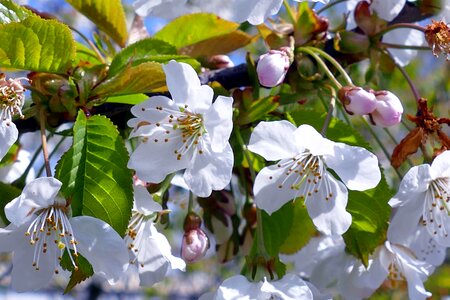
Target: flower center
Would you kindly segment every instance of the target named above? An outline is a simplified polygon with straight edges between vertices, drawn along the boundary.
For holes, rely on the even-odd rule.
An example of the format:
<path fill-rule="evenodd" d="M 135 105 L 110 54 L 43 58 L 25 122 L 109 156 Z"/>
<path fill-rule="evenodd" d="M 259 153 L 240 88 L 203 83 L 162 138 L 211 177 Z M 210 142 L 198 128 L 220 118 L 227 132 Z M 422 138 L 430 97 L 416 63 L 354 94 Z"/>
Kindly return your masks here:
<path fill-rule="evenodd" d="M 0 107 L 1 111 L 0 116 L 0 121 L 3 120 L 11 121 L 13 116 L 18 113 L 22 119 L 23 115 L 21 110 L 24 104 L 25 96 L 24 94 L 25 90 L 21 83 L 21 79 L 22 80 L 30 81 L 28 79 L 23 77 L 19 78 L 6 80 L 4 74 L 0 74 Z"/>
<path fill-rule="evenodd" d="M 142 126 L 154 125 L 159 130 L 155 130 L 151 135 L 155 143 L 165 142 L 166 143 L 172 142 L 175 146 L 173 150 L 177 160 L 181 160 L 183 156 L 190 152 L 194 148 L 198 149 L 198 154 L 202 154 L 203 152 L 201 140 L 203 135 L 206 131 L 203 121 L 203 116 L 200 114 L 196 114 L 189 110 L 187 104 L 177 110 L 161 106 L 156 106 L 153 108 L 142 108 L 143 111 L 149 110 L 152 111 L 157 111 L 166 115 L 162 120 L 152 124 L 151 122 L 144 121 L 139 123 L 137 127 Z M 144 142 L 148 142 L 148 138 L 144 138 Z"/>
<path fill-rule="evenodd" d="M 429 232 L 435 235 L 443 236 L 447 237 L 448 233 L 445 228 L 444 223 L 449 221 L 448 218 L 450 211 L 450 195 L 448 178 L 437 178 L 431 182 L 425 196 L 425 204 L 423 213 L 422 218 L 422 224 L 425 226 L 429 226 Z"/>
<path fill-rule="evenodd" d="M 71 225 L 65 212 L 65 208 L 61 206 L 52 206 L 41 210 L 37 213 L 37 217 L 33 220 L 26 231 L 25 235 L 30 237 L 30 243 L 34 248 L 33 263 L 32 263 L 36 270 L 39 270 L 39 266 L 41 255 L 46 255 L 49 247 L 57 247 L 60 252 L 56 266 L 58 266 L 62 258 L 62 254 L 66 248 L 72 264 L 76 271 L 78 268 L 74 258 L 78 256 L 77 246 L 78 242 L 75 239 Z M 69 248 L 73 249 L 73 253 L 71 252 Z M 59 272 L 56 268 L 55 273 Z"/>
<path fill-rule="evenodd" d="M 323 175 L 326 171 L 325 165 L 320 157 L 312 155 L 308 150 L 288 160 L 283 160 L 278 163 L 277 168 L 286 168 L 285 177 L 282 182 L 278 187 L 280 189 L 287 187 L 292 190 L 296 190 L 297 192 L 294 198 L 301 197 L 306 201 L 307 199 L 315 194 L 323 195 L 324 200 L 329 201 L 333 196 L 332 190 L 328 180 L 324 179 Z"/>
<path fill-rule="evenodd" d="M 432 24 L 426 25 L 425 36 L 426 40 L 432 49 L 433 54 L 437 57 L 443 52 L 445 56 L 448 61 L 450 58 L 450 29 L 446 23 L 442 21 L 438 21 L 432 20 Z"/>

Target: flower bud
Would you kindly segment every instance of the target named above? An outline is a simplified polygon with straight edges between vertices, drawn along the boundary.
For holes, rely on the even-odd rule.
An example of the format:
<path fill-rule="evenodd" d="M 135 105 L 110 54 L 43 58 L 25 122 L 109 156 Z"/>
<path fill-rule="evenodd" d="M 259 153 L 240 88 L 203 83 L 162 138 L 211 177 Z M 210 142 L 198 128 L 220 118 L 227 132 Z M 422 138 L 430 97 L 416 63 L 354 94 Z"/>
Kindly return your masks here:
<path fill-rule="evenodd" d="M 397 96 L 392 93 L 388 91 L 381 91 L 375 93 L 376 99 L 376 108 L 371 114 L 371 119 L 374 124 L 384 127 L 392 126 L 400 123 L 403 110 L 401 102 Z"/>
<path fill-rule="evenodd" d="M 184 260 L 189 263 L 192 263 L 197 261 L 204 257 L 205 254 L 209 247 L 209 240 L 205 233 L 199 228 L 188 231 L 184 233 L 182 244 L 181 255 Z"/>
<path fill-rule="evenodd" d="M 214 55 L 208 59 L 208 63 L 210 64 L 212 68 L 217 69 L 234 67 L 234 64 L 230 57 L 226 55 Z"/>
<path fill-rule="evenodd" d="M 260 56 L 256 69 L 258 77 L 260 84 L 266 87 L 274 87 L 282 83 L 289 68 L 291 61 L 287 50 L 283 49 L 284 50 L 271 50 L 267 53 Z"/>
<path fill-rule="evenodd" d="M 339 98 L 344 105 L 345 109 L 350 114 L 363 115 L 371 113 L 375 110 L 377 104 L 375 94 L 368 92 L 363 89 L 359 87 L 344 87 L 339 90 Z"/>

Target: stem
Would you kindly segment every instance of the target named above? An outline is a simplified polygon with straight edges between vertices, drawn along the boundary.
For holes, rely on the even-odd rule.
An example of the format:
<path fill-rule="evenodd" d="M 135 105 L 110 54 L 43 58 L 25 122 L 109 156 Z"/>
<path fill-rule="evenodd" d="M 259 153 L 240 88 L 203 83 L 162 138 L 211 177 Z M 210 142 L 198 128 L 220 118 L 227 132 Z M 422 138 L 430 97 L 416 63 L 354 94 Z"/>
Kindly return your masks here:
<path fill-rule="evenodd" d="M 333 113 L 335 108 L 336 100 L 336 91 L 331 86 L 327 85 L 331 93 L 330 106 L 329 104 L 327 115 L 321 131 L 322 136 L 326 137 L 326 132 L 330 122 L 332 118 Z"/>
<path fill-rule="evenodd" d="M 189 195 L 188 208 L 188 214 L 193 211 L 194 196 L 192 192 L 193 191 L 189 191 Z"/>
<path fill-rule="evenodd" d="M 40 126 L 41 136 L 42 148 L 46 172 L 47 177 L 52 177 L 52 174 L 49 161 L 49 158 L 47 146 L 47 139 L 45 129 L 46 114 L 45 109 L 41 106 L 40 113 Z"/>
<path fill-rule="evenodd" d="M 418 50 L 430 50 L 430 47 L 426 46 L 422 46 L 404 45 L 394 44 L 382 42 L 379 42 L 378 45 L 383 46 L 387 48 L 401 49 Z"/>
<path fill-rule="evenodd" d="M 380 147 L 382 151 L 388 160 L 390 161 L 390 155 L 385 146 L 384 145 L 384 144 L 376 134 L 375 132 L 368 122 L 364 117 L 362 117 L 363 121 L 363 122 L 369 131 Z M 394 170 L 400 179 L 400 180 L 402 179 L 402 175 L 401 174 L 398 170 L 394 168 Z"/>
<path fill-rule="evenodd" d="M 295 25 L 297 21 L 295 16 L 294 15 L 294 14 L 287 0 L 283 0 L 283 3 L 284 5 L 289 18 L 291 21 L 293 25 Z"/>
<path fill-rule="evenodd" d="M 334 66 L 341 74 L 346 82 L 348 86 L 354 86 L 354 85 L 351 78 L 350 77 L 341 65 L 330 55 L 324 51 L 318 48 L 312 47 L 306 47 L 317 53 L 324 58 Z"/>
<path fill-rule="evenodd" d="M 250 174 L 252 178 L 253 183 L 254 181 L 256 176 L 255 172 L 253 168 L 253 161 L 250 156 L 249 156 L 247 147 L 244 142 L 242 137 L 238 129 L 236 129 L 235 132 L 236 137 L 238 141 L 238 142 L 242 148 L 245 159 L 246 158 L 249 168 Z"/>
<path fill-rule="evenodd" d="M 330 80 L 335 84 L 338 89 L 342 89 L 342 85 L 340 83 L 331 72 L 328 68 L 324 61 L 320 58 L 317 54 L 305 47 L 300 47 L 302 48 L 297 48 L 298 51 L 306 53 L 312 56 L 317 62 Z"/>
<path fill-rule="evenodd" d="M 79 31 L 75 28 L 71 26 L 69 26 L 70 29 L 78 34 L 91 48 L 96 54 L 98 59 L 104 64 L 106 63 L 105 59 L 104 58 L 98 49 L 93 43 L 92 41 L 91 41 Z"/>
<path fill-rule="evenodd" d="M 337 1 L 330 2 L 318 10 L 317 10 L 316 14 L 319 14 L 330 8 L 335 5 L 340 3 L 348 1 L 349 0 L 335 0 Z"/>
<path fill-rule="evenodd" d="M 399 23 L 389 26 L 375 34 L 375 35 L 371 37 L 375 39 L 380 37 L 386 33 L 399 28 L 406 28 L 418 30 L 424 32 L 425 32 L 425 27 L 418 25 L 410 23 Z"/>
<path fill-rule="evenodd" d="M 68 137 L 66 136 L 65 136 L 60 139 L 60 140 L 55 146 L 55 147 L 51 153 L 50 152 L 49 159 L 51 159 L 56 153 L 56 152 L 61 145 L 65 140 Z M 40 177 L 44 169 L 45 165 L 43 165 L 40 169 L 38 173 L 37 172 L 37 177 Z M 50 135 L 49 136 L 50 138 Z"/>
<path fill-rule="evenodd" d="M 262 221 L 262 214 L 260 209 L 258 208 L 256 208 L 257 216 L 257 229 L 256 227 L 257 233 L 257 244 L 260 255 L 261 255 L 265 258 L 268 258 L 269 256 L 265 247 L 264 240 L 263 228 Z"/>

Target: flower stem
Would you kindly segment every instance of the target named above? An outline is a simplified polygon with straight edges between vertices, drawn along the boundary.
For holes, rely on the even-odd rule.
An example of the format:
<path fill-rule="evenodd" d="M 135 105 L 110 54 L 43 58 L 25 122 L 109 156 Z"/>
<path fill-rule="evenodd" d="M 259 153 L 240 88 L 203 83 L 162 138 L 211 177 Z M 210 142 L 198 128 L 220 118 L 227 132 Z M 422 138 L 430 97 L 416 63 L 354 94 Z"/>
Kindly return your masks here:
<path fill-rule="evenodd" d="M 324 51 L 318 48 L 314 47 L 305 47 L 308 48 L 315 52 L 324 58 L 334 66 L 341 74 L 343 76 L 345 81 L 348 86 L 354 86 L 354 85 L 351 78 L 350 77 L 341 65 L 330 55 Z"/>
<path fill-rule="evenodd" d="M 49 156 L 47 146 L 47 139 L 45 129 L 46 114 L 45 109 L 41 106 L 40 113 L 40 126 L 41 138 L 42 148 L 46 172 L 47 177 L 52 177 L 52 174 L 49 161 Z"/>
<path fill-rule="evenodd" d="M 70 29 L 78 34 L 90 47 L 96 54 L 101 63 L 105 64 L 106 62 L 104 58 L 98 49 L 94 44 L 92 41 L 91 41 L 83 34 L 75 28 L 71 26 L 69 26 Z"/>
<path fill-rule="evenodd" d="M 325 63 L 317 54 L 305 47 L 299 47 L 301 48 L 297 48 L 297 51 L 303 52 L 308 54 L 312 56 L 317 62 L 321 68 L 325 73 L 327 76 L 334 84 L 339 90 L 340 88 L 341 90 L 342 86 L 329 69 Z"/>
<path fill-rule="evenodd" d="M 394 44 L 382 42 L 379 42 L 378 45 L 388 48 L 400 49 L 419 50 L 429 50 L 432 49 L 428 46 L 422 46 L 404 45 Z"/>
<path fill-rule="evenodd" d="M 330 121 L 331 121 L 334 110 L 335 110 L 336 98 L 337 97 L 335 89 L 331 86 L 330 85 L 326 85 L 326 87 L 330 90 L 331 94 L 330 104 L 329 105 L 327 115 L 321 131 L 322 136 L 326 137 L 326 132 L 329 126 Z"/>
<path fill-rule="evenodd" d="M 408 23 L 396 23 L 398 24 L 391 25 L 380 31 L 373 36 L 371 37 L 374 39 L 378 38 L 386 33 L 396 29 L 402 28 L 406 28 L 413 29 L 420 31 L 425 32 L 425 27 L 416 24 Z"/>
<path fill-rule="evenodd" d="M 55 147 L 51 153 L 49 155 L 49 159 L 51 159 L 56 153 L 56 152 L 67 137 L 68 136 L 65 136 L 60 139 L 60 140 L 55 146 Z M 45 167 L 45 165 L 43 165 L 40 169 L 38 173 L 37 172 L 37 177 L 40 177 Z M 48 139 L 52 136 L 54 136 L 53 134 L 48 136 L 50 137 L 46 138 Z"/>
<path fill-rule="evenodd" d="M 187 208 L 188 213 L 193 211 L 194 196 L 192 192 L 193 191 L 189 191 L 188 210 Z"/>
<path fill-rule="evenodd" d="M 264 240 L 263 228 L 262 215 L 261 208 L 260 210 L 257 206 L 256 210 L 257 216 L 257 229 L 256 227 L 257 233 L 257 242 L 258 250 L 259 254 L 265 258 L 268 258 L 269 256 L 265 247 Z"/>
<path fill-rule="evenodd" d="M 248 152 L 247 146 L 245 144 L 241 134 L 240 135 L 240 131 L 237 129 L 236 128 L 235 133 L 236 137 L 238 142 L 242 149 L 244 156 L 246 159 L 248 164 L 251 177 L 253 182 L 254 182 L 256 176 L 255 172 L 253 168 L 253 161 L 250 156 Z"/>
<path fill-rule="evenodd" d="M 297 21 L 295 16 L 290 5 L 289 4 L 287 0 L 283 0 L 283 5 L 284 5 L 289 18 L 291 21 L 293 25 L 295 25 Z"/>
<path fill-rule="evenodd" d="M 316 13 L 319 14 L 330 8 L 335 5 L 340 3 L 348 1 L 349 0 L 335 0 L 337 1 L 330 2 L 318 10 L 317 11 Z"/>

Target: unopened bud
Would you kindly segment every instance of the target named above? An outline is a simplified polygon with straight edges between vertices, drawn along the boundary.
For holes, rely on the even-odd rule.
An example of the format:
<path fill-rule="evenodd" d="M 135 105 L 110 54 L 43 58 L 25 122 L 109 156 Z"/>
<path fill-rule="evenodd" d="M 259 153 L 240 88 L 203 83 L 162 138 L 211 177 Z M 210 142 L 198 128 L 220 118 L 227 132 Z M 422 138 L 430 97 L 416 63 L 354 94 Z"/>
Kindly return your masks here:
<path fill-rule="evenodd" d="M 283 49 L 284 50 L 271 50 L 267 53 L 260 56 L 256 69 L 258 76 L 259 81 L 261 85 L 268 87 L 274 87 L 282 83 L 289 68 L 291 61 L 288 51 Z"/>
<path fill-rule="evenodd" d="M 204 257 L 205 254 L 209 247 L 209 240 L 205 233 L 199 228 L 185 232 L 182 243 L 181 255 L 184 260 L 189 263 L 192 263 L 197 261 Z"/>
<path fill-rule="evenodd" d="M 376 99 L 376 108 L 371 114 L 371 119 L 375 125 L 386 127 L 395 125 L 401 122 L 401 118 L 403 111 L 403 107 L 398 97 L 392 93 L 388 91 L 381 91 L 375 93 Z"/>
<path fill-rule="evenodd" d="M 377 102 L 374 94 L 367 91 L 359 87 L 344 87 L 339 90 L 338 95 L 346 110 L 349 114 L 364 115 L 371 113 L 375 110 Z"/>

